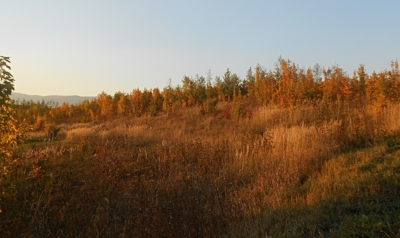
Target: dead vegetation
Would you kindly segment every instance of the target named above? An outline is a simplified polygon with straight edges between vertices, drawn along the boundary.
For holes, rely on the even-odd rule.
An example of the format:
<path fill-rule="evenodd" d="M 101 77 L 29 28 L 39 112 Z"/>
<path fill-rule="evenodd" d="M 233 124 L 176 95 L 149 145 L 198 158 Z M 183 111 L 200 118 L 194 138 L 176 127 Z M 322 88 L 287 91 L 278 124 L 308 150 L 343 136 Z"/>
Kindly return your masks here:
<path fill-rule="evenodd" d="M 165 114 L 154 117 L 126 117 L 102 122 L 59 125 L 61 139 L 50 145 L 34 140 L 22 146 L 20 155 L 13 169 L 2 178 L 0 233 L 2 237 L 192 237 L 298 237 L 394 236 L 399 235 L 400 156 L 399 152 L 400 104 L 393 104 L 377 112 L 374 108 L 360 108 L 343 111 L 330 111 L 322 106 L 306 106 L 293 109 L 282 109 L 275 107 L 262 107 L 252 110 L 251 116 L 244 116 L 234 121 L 224 118 L 224 111 L 229 105 L 218 105 L 214 114 L 202 115 L 197 107 L 183 109 L 173 114 Z"/>

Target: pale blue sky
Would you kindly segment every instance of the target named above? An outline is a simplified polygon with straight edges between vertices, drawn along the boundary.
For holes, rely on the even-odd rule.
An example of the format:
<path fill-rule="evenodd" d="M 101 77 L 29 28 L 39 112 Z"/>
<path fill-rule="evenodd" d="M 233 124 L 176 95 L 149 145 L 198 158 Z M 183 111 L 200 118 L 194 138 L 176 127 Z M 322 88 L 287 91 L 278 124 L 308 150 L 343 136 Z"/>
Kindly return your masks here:
<path fill-rule="evenodd" d="M 15 0 L 0 0 L 0 54 L 11 57 L 16 92 L 41 95 L 71 95 L 94 96 L 104 91 L 112 95 L 118 91 L 130 92 L 135 88 L 164 88 L 170 77 L 173 85 L 180 84 L 183 76 L 207 75 L 207 71 L 211 70 L 213 76 L 223 74 L 228 68 L 243 78 L 249 68 L 260 64 L 267 69 L 273 69 L 279 56 L 293 61 L 301 67 L 309 68 L 318 63 L 326 68 L 337 64 L 351 75 L 363 63 L 368 72 L 390 69 L 390 61 L 400 58 L 400 1 L 358 1 L 319 0 L 311 1 L 241 1 L 237 0 L 161 1 L 100 1 L 74 0 L 64 1 L 48 0 L 23 1 Z"/>

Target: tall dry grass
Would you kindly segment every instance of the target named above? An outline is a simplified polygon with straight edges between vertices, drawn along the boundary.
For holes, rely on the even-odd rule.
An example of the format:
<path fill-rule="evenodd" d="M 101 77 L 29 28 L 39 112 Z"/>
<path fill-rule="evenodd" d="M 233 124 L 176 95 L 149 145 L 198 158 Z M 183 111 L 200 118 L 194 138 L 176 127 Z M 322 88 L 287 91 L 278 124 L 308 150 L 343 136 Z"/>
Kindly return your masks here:
<path fill-rule="evenodd" d="M 219 110 L 215 115 L 203 116 L 195 109 L 152 118 L 124 118 L 99 124 L 65 125 L 66 140 L 43 148 L 26 149 L 23 156 L 26 162 L 19 167 L 27 176 L 18 175 L 24 189 L 18 190 L 18 202 L 6 201 L 2 205 L 4 212 L 0 214 L 11 222 L 2 223 L 2 235 L 11 236 L 18 232 L 24 236 L 52 236 L 171 237 L 181 234 L 186 237 L 261 236 L 286 233 L 279 229 L 289 229 L 289 225 L 279 224 L 290 212 L 287 207 L 299 207 L 318 203 L 318 197 L 308 195 L 303 188 L 329 164 L 334 171 L 336 166 L 330 162 L 337 154 L 368 146 L 400 133 L 400 105 L 392 105 L 378 112 L 371 108 L 329 111 L 322 105 L 294 109 L 260 108 L 254 111 L 253 119 L 242 118 L 235 121 L 225 120 Z"/>

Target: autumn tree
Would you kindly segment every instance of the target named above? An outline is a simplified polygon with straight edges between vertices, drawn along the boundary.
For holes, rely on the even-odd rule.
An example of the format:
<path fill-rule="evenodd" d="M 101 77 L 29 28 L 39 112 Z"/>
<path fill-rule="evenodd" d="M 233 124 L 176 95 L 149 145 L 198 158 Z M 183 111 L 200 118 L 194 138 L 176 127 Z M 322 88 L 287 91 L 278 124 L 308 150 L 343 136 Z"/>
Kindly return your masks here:
<path fill-rule="evenodd" d="M 18 130 L 16 126 L 16 122 L 14 118 L 15 114 L 12 108 L 11 103 L 11 99 L 10 97 L 14 88 L 14 79 L 12 75 L 9 71 L 12 68 L 7 64 L 11 63 L 9 57 L 0 56 L 0 158 L 3 159 L 12 158 L 14 149 L 17 145 Z"/>
<path fill-rule="evenodd" d="M 9 57 L 0 56 L 0 214 L 5 200 L 12 201 L 16 201 L 17 192 L 22 186 L 21 179 L 15 179 L 15 175 L 21 176 L 24 172 L 20 167 L 22 163 L 21 163 L 18 151 L 18 144 L 25 140 L 30 129 L 22 120 L 22 122 L 15 119 L 16 114 L 10 97 L 14 88 L 14 80 L 13 75 L 8 71 L 11 70 Z"/>
<path fill-rule="evenodd" d="M 115 93 L 113 98 L 112 99 L 113 110 L 113 114 L 120 116 L 125 116 L 129 114 L 130 110 L 130 102 L 128 98 L 125 94 L 125 93 L 119 91 Z"/>
<path fill-rule="evenodd" d="M 151 116 L 155 116 L 156 115 L 162 110 L 163 100 L 162 96 L 159 89 L 158 88 L 154 88 L 152 92 L 152 98 L 149 111 L 150 111 Z"/>
<path fill-rule="evenodd" d="M 223 90 L 223 83 L 220 77 L 218 76 L 216 76 L 215 81 L 215 90 L 217 97 L 218 101 L 221 102 L 226 101 L 225 96 Z"/>
<path fill-rule="evenodd" d="M 168 85 L 168 87 L 165 87 L 162 93 L 163 99 L 163 110 L 167 112 L 167 113 L 171 113 L 173 110 L 173 105 L 176 100 L 175 98 L 174 91 L 174 90 L 171 85 Z M 179 100 L 178 102 L 180 103 Z"/>
<path fill-rule="evenodd" d="M 145 88 L 143 91 L 142 95 L 142 99 L 141 110 L 143 114 L 148 112 L 151 104 L 152 98 L 152 91 Z"/>
<path fill-rule="evenodd" d="M 278 88 L 275 94 L 281 107 L 289 107 L 287 106 L 294 107 L 295 105 L 297 100 L 295 92 L 295 89 L 297 85 L 297 73 L 296 66 L 289 60 L 280 60 L 280 64 L 282 73 L 282 76 L 278 83 Z"/>
<path fill-rule="evenodd" d="M 224 97 L 228 99 L 229 102 L 233 97 L 234 93 L 240 88 L 241 81 L 237 74 L 231 72 L 228 68 L 223 77 L 222 85 L 222 90 Z"/>
<path fill-rule="evenodd" d="M 378 76 L 376 72 L 373 72 L 371 76 L 367 76 L 366 79 L 366 86 L 365 93 L 369 104 L 373 104 L 376 98 L 377 90 L 377 80 Z"/>
<path fill-rule="evenodd" d="M 324 69 L 323 72 L 324 78 L 323 87 L 322 85 L 323 96 L 322 98 L 323 102 L 329 105 L 330 109 L 333 109 L 333 107 L 336 103 L 338 99 L 340 84 L 340 79 L 342 76 L 342 70 L 336 66 L 332 68 Z"/>
<path fill-rule="evenodd" d="M 101 116 L 107 117 L 113 115 L 114 110 L 113 107 L 113 102 L 112 97 L 104 92 L 102 92 L 98 97 L 98 98 L 97 102 L 100 108 L 101 112 Z"/>
<path fill-rule="evenodd" d="M 267 81 L 265 75 L 266 77 L 266 72 L 262 69 L 260 65 L 258 65 L 255 70 L 254 81 L 254 87 L 250 87 L 249 90 L 250 97 L 255 99 L 255 103 L 256 101 L 258 105 L 263 105 L 265 106 L 268 102 Z M 250 78 L 249 71 L 247 77 Z"/>
<path fill-rule="evenodd" d="M 400 100 L 400 69 L 398 60 L 391 62 L 391 71 L 389 72 L 391 83 L 392 86 L 393 84 L 393 88 L 390 99 L 391 101 L 392 102 L 399 102 Z"/>
<path fill-rule="evenodd" d="M 351 103 L 353 99 L 354 89 L 354 84 L 348 76 L 342 76 L 340 79 L 340 86 L 339 93 L 340 97 L 338 98 L 339 102 L 338 103 L 342 104 L 341 107 L 345 102 L 346 106 L 350 106 Z"/>
<path fill-rule="evenodd" d="M 255 99 L 255 94 L 254 96 L 255 90 L 255 77 L 253 73 L 251 66 L 247 72 L 246 77 L 243 81 L 242 83 L 243 93 L 249 97 L 249 98 L 253 100 Z"/>
<path fill-rule="evenodd" d="M 303 81 L 304 89 L 303 95 L 305 102 L 309 102 L 314 101 L 320 99 L 320 94 L 319 85 L 317 81 L 315 80 L 314 71 L 310 68 L 308 68 L 306 73 L 306 77 Z"/>
<path fill-rule="evenodd" d="M 212 77 L 211 70 L 209 70 L 207 74 L 206 85 L 206 95 L 207 99 L 213 99 L 217 97 L 217 95 L 216 88 L 213 86 L 212 81 Z"/>
<path fill-rule="evenodd" d="M 134 89 L 131 96 L 131 107 L 132 105 L 134 115 L 138 116 L 139 117 L 141 116 L 143 112 L 142 109 L 142 92 L 138 89 Z"/>
<path fill-rule="evenodd" d="M 187 76 L 185 76 L 182 81 L 183 97 L 182 101 L 183 99 L 182 105 L 192 106 L 196 103 L 195 94 L 196 88 L 196 84 L 194 80 Z"/>
<path fill-rule="evenodd" d="M 358 103 L 358 105 L 360 105 L 364 103 L 366 98 L 366 85 L 367 75 L 365 71 L 365 67 L 364 65 L 360 65 L 358 69 L 353 78 L 354 78 L 353 82 L 354 84 L 353 88 L 354 88 L 356 103 Z"/>

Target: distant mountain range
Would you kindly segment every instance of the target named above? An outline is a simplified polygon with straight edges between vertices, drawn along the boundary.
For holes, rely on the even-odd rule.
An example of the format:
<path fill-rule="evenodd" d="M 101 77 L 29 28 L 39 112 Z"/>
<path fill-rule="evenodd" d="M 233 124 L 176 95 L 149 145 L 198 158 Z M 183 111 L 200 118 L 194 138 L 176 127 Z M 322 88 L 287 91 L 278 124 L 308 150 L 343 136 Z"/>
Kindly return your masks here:
<path fill-rule="evenodd" d="M 56 95 L 46 96 L 30 95 L 19 93 L 13 92 L 10 98 L 16 101 L 18 101 L 16 100 L 23 101 L 21 100 L 32 101 L 31 100 L 35 102 L 45 100 L 43 101 L 48 102 L 52 101 L 58 104 L 58 106 L 61 106 L 64 102 L 70 104 L 78 104 L 84 101 L 85 100 L 90 100 L 96 97 L 84 96 L 79 96 L 75 95 L 71 96 L 62 96 Z"/>

